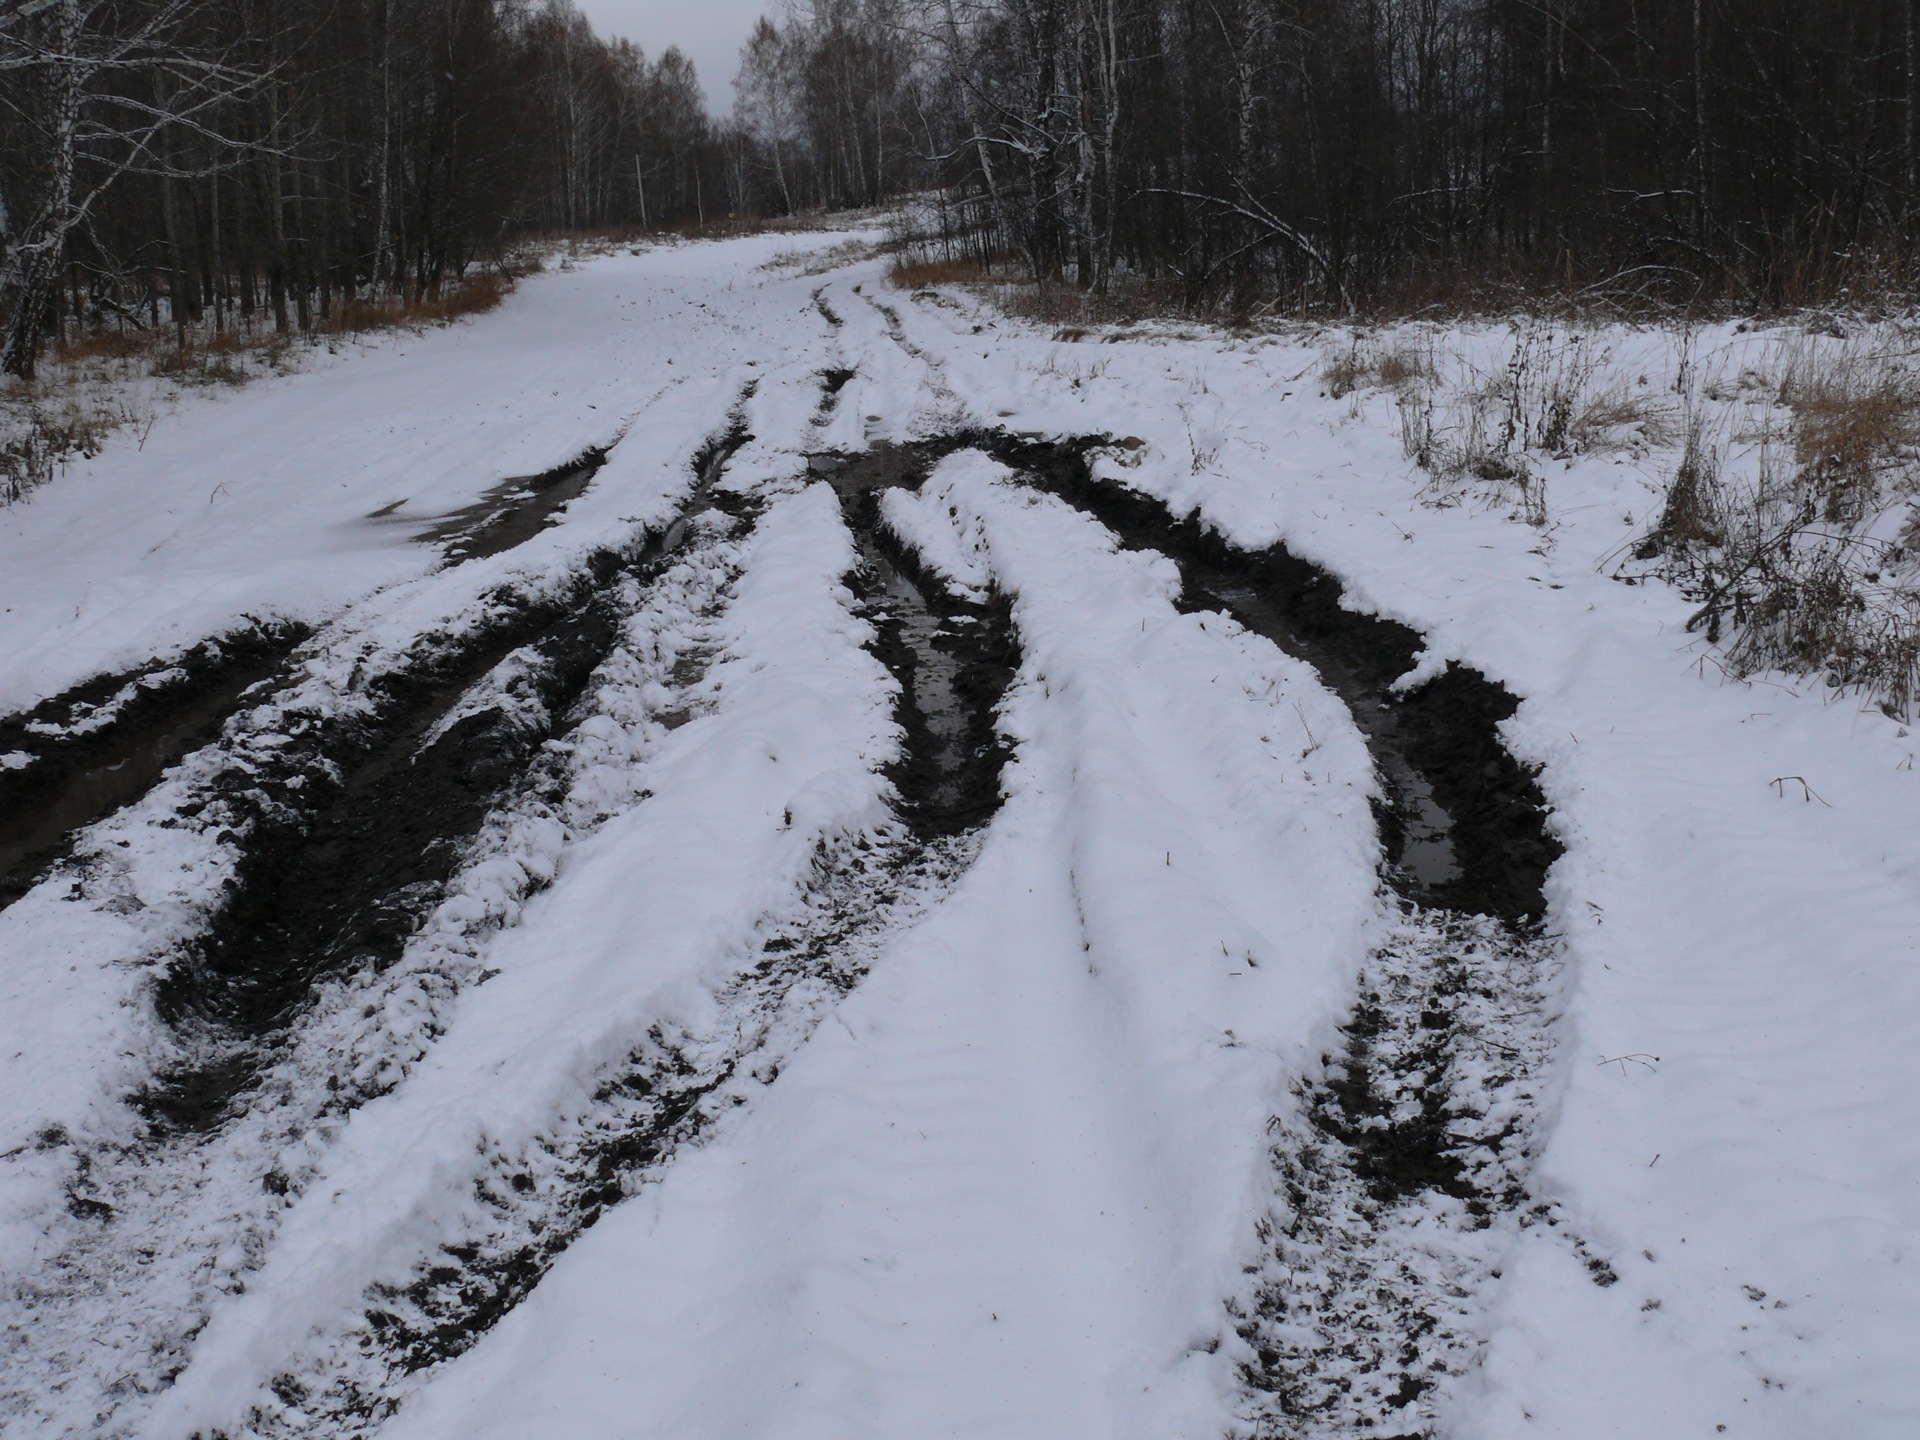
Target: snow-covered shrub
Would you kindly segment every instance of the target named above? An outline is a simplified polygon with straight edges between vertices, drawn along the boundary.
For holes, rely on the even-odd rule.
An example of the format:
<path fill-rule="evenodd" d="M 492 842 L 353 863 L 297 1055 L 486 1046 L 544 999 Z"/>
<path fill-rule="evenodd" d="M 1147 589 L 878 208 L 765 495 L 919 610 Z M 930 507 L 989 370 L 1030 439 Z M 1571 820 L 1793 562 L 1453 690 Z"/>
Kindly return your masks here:
<path fill-rule="evenodd" d="M 1900 715 L 1911 714 L 1920 691 L 1920 385 L 1898 335 L 1883 332 L 1832 344 L 1820 336 L 1792 335 L 1777 341 L 1761 366 L 1744 368 L 1733 382 L 1700 382 L 1687 394 L 1687 440 L 1669 479 L 1661 515 L 1636 552 L 1641 559 L 1659 559 L 1666 574 L 1700 603 L 1691 625 L 1716 643 L 1729 631 L 1728 658 L 1741 674 L 1769 668 L 1824 674 L 1834 685 L 1864 689 Z"/>

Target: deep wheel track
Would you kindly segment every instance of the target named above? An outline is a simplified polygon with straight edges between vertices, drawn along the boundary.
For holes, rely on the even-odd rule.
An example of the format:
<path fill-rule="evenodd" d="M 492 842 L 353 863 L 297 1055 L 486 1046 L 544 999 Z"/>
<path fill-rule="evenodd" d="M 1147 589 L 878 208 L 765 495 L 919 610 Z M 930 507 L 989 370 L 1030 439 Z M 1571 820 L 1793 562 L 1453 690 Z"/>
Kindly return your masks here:
<path fill-rule="evenodd" d="M 1427 1437 L 1450 1379 L 1472 1367 L 1479 1342 L 1476 1307 L 1517 1225 L 1558 1219 L 1530 1198 L 1528 1180 L 1556 1018 L 1557 947 L 1542 930 L 1544 873 L 1559 853 L 1537 783 L 1501 742 L 1497 727 L 1518 705 L 1502 687 L 1459 665 L 1402 694 L 1393 683 L 1415 666 L 1423 638 L 1408 627 L 1342 608 L 1339 581 L 1279 546 L 1257 554 L 1238 550 L 1193 517 L 1176 517 L 1151 498 L 1094 476 L 1093 456 L 1112 447 L 1105 436 L 1051 442 L 993 432 L 959 432 L 898 447 L 886 457 L 819 456 L 816 468 L 837 478 L 877 464 L 919 476 L 956 449 L 980 448 L 1014 470 L 1019 480 L 1092 514 L 1126 547 L 1167 554 L 1182 572 L 1181 609 L 1225 614 L 1311 665 L 1352 710 L 1372 752 L 1385 801 L 1375 808 L 1382 840 L 1386 919 L 1358 978 L 1358 998 L 1320 1072 L 1298 1083 L 1292 1109 L 1271 1121 L 1275 1203 L 1259 1222 L 1246 1291 L 1228 1302 L 1245 1394 L 1240 1416 L 1247 1433 L 1267 1437 Z M 1595 1259 L 1588 1269 L 1603 1284 L 1612 1273 Z"/>
<path fill-rule="evenodd" d="M 697 486 L 678 520 L 621 555 L 599 554 L 559 599 L 495 604 L 492 621 L 451 643 L 428 636 L 417 648 L 425 662 L 367 682 L 379 697 L 338 724 L 296 715 L 270 766 L 236 764 L 234 789 L 204 802 L 245 846 L 238 882 L 188 956 L 231 961 L 172 970 L 159 995 L 184 1059 L 158 1075 L 137 1098 L 151 1121 L 148 1135 L 128 1142 L 47 1142 L 67 1155 L 67 1216 L 50 1236 L 49 1264 L 10 1287 L 9 1306 L 34 1324 L 7 1323 L 0 1350 L 44 1391 L 85 1386 L 94 1367 L 112 1364 L 125 1373 L 104 1394 L 103 1417 L 123 1399 L 167 1383 L 183 1363 L 217 1293 L 240 1288 L 270 1242 L 278 1214 L 311 1173 L 312 1148 L 362 1102 L 391 1088 L 432 1043 L 440 1017 L 460 989 L 482 978 L 478 943 L 549 876 L 560 826 L 592 828 L 596 814 L 568 801 L 571 754 L 594 766 L 599 733 L 574 738 L 576 725 L 672 681 L 615 652 L 690 533 L 729 457 L 750 438 L 736 420 L 697 456 Z M 33 1411 L 34 1394 L 0 1386 L 0 1416 Z M 518 877 L 519 897 L 501 894 L 501 874 Z"/>
<path fill-rule="evenodd" d="M 895 791 L 896 823 L 817 852 L 802 915 L 764 931 L 756 958 L 719 995 L 721 1021 L 699 1033 L 656 1023 L 619 1066 L 598 1079 L 587 1108 L 556 1120 L 537 1145 L 493 1153 L 475 1185 L 480 1204 L 469 1232 L 447 1238 L 410 1273 L 373 1287 L 359 1338 L 287 1369 L 271 1385 L 282 1404 L 328 1431 L 376 1423 L 397 1406 L 413 1375 L 465 1352 L 519 1303 L 565 1250 L 613 1205 L 660 1176 L 676 1155 L 775 1078 L 820 1020 L 865 974 L 889 939 L 939 900 L 971 863 L 985 826 L 1000 803 L 1000 772 L 1010 751 L 996 730 L 996 708 L 1019 663 L 1006 602 L 961 600 L 918 568 L 911 553 L 878 525 L 877 493 L 893 483 L 917 484 L 926 470 L 898 452 L 880 450 L 836 468 L 835 485 L 862 561 L 848 579 L 876 635 L 870 647 L 899 683 L 895 717 L 904 735 L 900 756 L 885 771 Z M 249 1422 L 262 1433 L 281 1433 L 285 1425 L 262 1411 Z"/>
<path fill-rule="evenodd" d="M 1125 546 L 1168 554 L 1183 575 L 1182 608 L 1222 612 L 1309 664 L 1350 707 L 1369 746 L 1386 801 L 1377 807 L 1389 914 L 1358 978 L 1358 998 L 1320 1072 L 1295 1086 L 1294 1107 L 1271 1122 L 1275 1201 L 1258 1223 L 1247 1292 L 1229 1301 L 1244 1390 L 1241 1421 L 1252 1436 L 1427 1440 L 1450 1382 L 1476 1362 L 1480 1297 L 1495 1279 L 1515 1227 L 1552 1215 L 1532 1201 L 1528 1181 L 1554 1038 L 1558 947 L 1543 931 L 1545 872 L 1560 852 L 1535 778 L 1502 744 L 1497 727 L 1518 705 L 1502 687 L 1458 664 L 1402 694 L 1393 683 L 1415 665 L 1423 639 L 1401 624 L 1341 608 L 1339 581 L 1280 546 L 1256 554 L 1238 550 L 1204 525 L 1095 475 L 1091 459 L 1108 441 L 1045 442 L 993 436 L 985 447 L 1035 485 L 1095 515 Z M 1588 1267 L 1599 1283 L 1612 1277 L 1602 1262 Z"/>
<path fill-rule="evenodd" d="M 19 898 L 52 866 L 68 856 L 75 831 L 146 792 L 168 766 L 213 738 L 248 693 L 271 682 L 309 632 L 303 625 L 259 623 L 195 645 L 176 659 L 90 680 L 0 721 L 0 853 L 0 909 Z"/>

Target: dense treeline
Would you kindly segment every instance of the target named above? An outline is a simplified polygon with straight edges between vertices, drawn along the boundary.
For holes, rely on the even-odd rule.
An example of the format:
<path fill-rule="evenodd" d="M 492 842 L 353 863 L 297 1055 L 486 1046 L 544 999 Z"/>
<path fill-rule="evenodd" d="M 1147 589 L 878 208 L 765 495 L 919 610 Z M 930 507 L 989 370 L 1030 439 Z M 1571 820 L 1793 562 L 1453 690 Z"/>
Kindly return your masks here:
<path fill-rule="evenodd" d="M 939 52 L 953 139 L 995 235 L 1037 273 L 1066 274 L 1097 290 L 1118 271 L 1177 280 L 1193 297 L 1234 287 L 1336 304 L 1416 302 L 1490 280 L 1682 299 L 1796 301 L 1906 268 L 1916 201 L 1916 38 L 1913 0 L 982 0 L 939 0 L 921 31 Z"/>
<path fill-rule="evenodd" d="M 1193 303 L 1262 296 L 1333 309 L 1471 295 L 1490 282 L 1659 299 L 1790 303 L 1909 277 L 1920 172 L 1915 0 L 799 0 L 748 36 L 730 121 L 709 118 L 690 61 L 598 38 L 568 0 L 0 0 L 0 370 L 29 374 L 38 347 L 62 326 L 323 323 L 336 307 L 430 293 L 527 232 L 705 221 L 716 215 L 869 203 L 935 186 L 948 247 L 1096 291 L 1138 281 L 1173 287 Z"/>
<path fill-rule="evenodd" d="M 709 202 L 724 205 L 726 163 L 689 60 L 673 49 L 651 62 L 628 42 L 601 42 L 567 0 L 528 6 L 504 0 L 29 0 L 0 9 L 0 369 L 30 374 L 39 344 L 64 324 L 313 326 L 344 305 L 431 293 L 523 232 L 696 218 Z"/>

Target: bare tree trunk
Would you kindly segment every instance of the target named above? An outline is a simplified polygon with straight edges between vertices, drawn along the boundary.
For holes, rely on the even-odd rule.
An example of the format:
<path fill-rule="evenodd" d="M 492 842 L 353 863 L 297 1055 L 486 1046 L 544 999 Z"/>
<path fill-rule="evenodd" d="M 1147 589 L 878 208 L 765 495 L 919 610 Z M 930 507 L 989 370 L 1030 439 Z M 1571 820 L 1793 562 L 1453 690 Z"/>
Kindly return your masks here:
<path fill-rule="evenodd" d="M 1916 53 L 1915 0 L 1903 0 L 1905 80 L 1904 146 L 1904 200 L 1906 213 L 1911 216 L 1920 200 L 1920 112 L 1920 58 Z"/>
<path fill-rule="evenodd" d="M 1706 115 L 1706 78 L 1704 32 L 1704 0 L 1692 0 L 1693 99 L 1695 143 L 1695 181 L 1696 243 L 1704 249 L 1707 244 L 1710 223 L 1708 139 Z"/>
<path fill-rule="evenodd" d="M 393 282 L 391 161 L 393 146 L 392 124 L 393 102 L 391 83 L 392 51 L 392 0 L 383 0 L 381 11 L 380 110 L 381 121 L 379 151 L 377 166 L 376 238 L 373 278 L 375 288 Z"/>
<path fill-rule="evenodd" d="M 76 152 L 84 91 L 89 72 L 80 57 L 83 20 L 78 0 L 62 0 L 56 12 L 58 40 L 65 57 L 56 70 L 52 128 L 51 182 L 40 214 L 30 224 L 28 238 L 14 246 L 0 275 L 0 302 L 10 303 L 7 327 L 0 337 L 0 372 L 31 379 L 51 290 L 69 230 L 83 219 L 75 204 Z"/>

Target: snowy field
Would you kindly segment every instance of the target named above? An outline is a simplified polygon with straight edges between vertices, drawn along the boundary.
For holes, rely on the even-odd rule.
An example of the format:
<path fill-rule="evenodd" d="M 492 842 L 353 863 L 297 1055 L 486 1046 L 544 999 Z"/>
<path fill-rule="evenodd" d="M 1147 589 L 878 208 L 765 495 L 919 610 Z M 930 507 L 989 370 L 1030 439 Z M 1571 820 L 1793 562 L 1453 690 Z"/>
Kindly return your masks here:
<path fill-rule="evenodd" d="M 1024 326 L 961 294 L 890 289 L 881 260 L 806 262 L 832 235 L 669 246 L 541 274 L 485 318 L 350 351 L 299 374 L 192 401 L 0 514 L 0 1426 L 6 1436 L 737 1437 L 1792 1437 L 1920 1436 L 1920 738 L 1863 699 L 1777 673 L 1732 679 L 1673 588 L 1616 578 L 1622 549 L 1652 522 L 1671 451 L 1601 447 L 1552 462 L 1531 520 L 1473 490 L 1442 497 L 1408 459 L 1390 396 L 1327 394 L 1321 342 L 1147 328 L 1081 337 Z M 1622 333 L 1610 363 L 1667 376 L 1666 340 Z"/>

